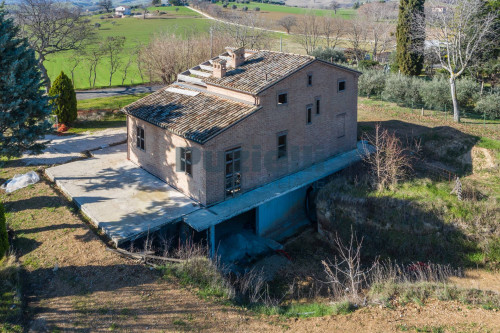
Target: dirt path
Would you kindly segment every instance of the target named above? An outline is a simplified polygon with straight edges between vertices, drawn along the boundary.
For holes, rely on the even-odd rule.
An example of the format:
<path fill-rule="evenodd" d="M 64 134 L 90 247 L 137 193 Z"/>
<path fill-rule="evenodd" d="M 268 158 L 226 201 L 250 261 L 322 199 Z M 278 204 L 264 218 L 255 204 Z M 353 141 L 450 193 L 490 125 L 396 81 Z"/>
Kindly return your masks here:
<path fill-rule="evenodd" d="M 26 325 L 31 331 L 90 332 L 113 331 L 133 332 L 190 331 L 217 332 L 363 332 L 433 331 L 432 329 L 444 331 L 497 331 L 500 326 L 500 316 L 495 312 L 454 302 L 431 302 L 424 306 L 410 305 L 389 309 L 376 306 L 361 309 L 350 315 L 303 319 L 286 319 L 264 316 L 260 317 L 234 307 L 202 300 L 192 292 L 181 287 L 174 281 L 164 281 L 157 272 L 138 263 L 127 260 L 105 250 L 105 244 L 81 219 L 63 197 L 58 194 L 50 183 L 44 181 L 8 195 L 0 194 L 6 205 L 8 223 L 15 229 L 17 238 L 14 244 L 25 269 L 24 297 L 27 301 Z M 33 169 L 28 167 L 4 167 L 0 173 L 2 179 Z"/>

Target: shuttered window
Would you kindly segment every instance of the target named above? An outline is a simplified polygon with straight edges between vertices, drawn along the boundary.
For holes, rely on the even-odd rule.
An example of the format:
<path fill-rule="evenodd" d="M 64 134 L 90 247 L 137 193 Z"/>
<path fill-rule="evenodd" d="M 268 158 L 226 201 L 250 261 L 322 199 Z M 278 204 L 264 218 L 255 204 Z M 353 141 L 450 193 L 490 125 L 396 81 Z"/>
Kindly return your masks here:
<path fill-rule="evenodd" d="M 137 143 L 136 144 L 137 148 L 142 149 L 140 150 L 145 150 L 145 135 L 144 130 L 142 127 L 138 126 L 136 128 Z"/>

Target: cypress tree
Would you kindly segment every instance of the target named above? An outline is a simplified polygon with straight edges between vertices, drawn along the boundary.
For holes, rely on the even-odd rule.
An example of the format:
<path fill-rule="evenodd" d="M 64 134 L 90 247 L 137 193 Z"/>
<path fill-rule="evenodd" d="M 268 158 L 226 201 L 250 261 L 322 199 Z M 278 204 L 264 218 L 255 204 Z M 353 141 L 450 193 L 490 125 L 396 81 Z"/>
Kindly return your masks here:
<path fill-rule="evenodd" d="M 399 69 L 403 74 L 410 75 L 419 75 L 422 71 L 424 59 L 423 53 L 424 43 L 424 33 L 421 24 L 414 24 L 419 20 L 424 18 L 424 0 L 400 0 L 398 20 L 396 33 L 397 45 L 397 61 Z"/>
<path fill-rule="evenodd" d="M 0 201 L 0 259 L 4 258 L 3 257 L 7 252 L 9 248 L 8 236 L 6 228 L 6 220 L 5 216 L 4 207 L 2 203 Z"/>
<path fill-rule="evenodd" d="M 65 73 L 61 71 L 60 75 L 55 79 L 49 92 L 49 96 L 53 97 L 51 103 L 53 106 L 53 111 L 58 117 L 58 122 L 66 124 L 70 124 L 77 119 L 77 103 L 76 94 L 73 87 L 72 82 L 69 78 Z"/>
<path fill-rule="evenodd" d="M 47 119 L 50 114 L 49 97 L 44 96 L 42 79 L 34 52 L 29 46 L 26 39 L 17 38 L 19 29 L 11 18 L 7 18 L 7 12 L 2 3 L 0 3 L 0 155 L 11 157 L 17 157 L 27 150 L 38 154 L 44 147 L 43 143 L 38 142 L 51 127 Z"/>

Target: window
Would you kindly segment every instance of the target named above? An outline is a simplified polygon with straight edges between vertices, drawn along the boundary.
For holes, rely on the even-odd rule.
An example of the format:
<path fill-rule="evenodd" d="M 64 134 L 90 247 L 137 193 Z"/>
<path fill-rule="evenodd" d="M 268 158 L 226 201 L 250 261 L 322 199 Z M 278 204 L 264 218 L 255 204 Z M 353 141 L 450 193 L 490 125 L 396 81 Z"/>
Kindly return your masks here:
<path fill-rule="evenodd" d="M 312 74 L 308 74 L 307 83 L 308 86 L 312 86 Z"/>
<path fill-rule="evenodd" d="M 346 114 L 344 113 L 342 114 L 341 114 L 336 117 L 337 123 L 337 136 L 338 138 L 346 136 L 345 135 L 345 118 Z"/>
<path fill-rule="evenodd" d="M 278 95 L 278 104 L 280 105 L 287 104 L 287 93 L 282 93 Z"/>
<path fill-rule="evenodd" d="M 178 148 L 177 151 L 178 167 L 177 171 L 182 172 L 184 172 L 189 175 L 192 175 L 192 150 L 189 148 Z"/>
<path fill-rule="evenodd" d="M 307 124 L 311 124 L 312 122 L 312 106 L 307 106 L 306 111 L 307 109 Z"/>
<path fill-rule="evenodd" d="M 340 92 L 345 90 L 346 88 L 346 84 L 345 80 L 340 80 L 342 81 L 338 81 L 338 91 Z"/>
<path fill-rule="evenodd" d="M 287 156 L 287 134 L 279 134 L 278 137 L 278 159 Z"/>
<path fill-rule="evenodd" d="M 137 126 L 136 128 L 137 142 L 136 144 L 137 148 L 142 149 L 140 150 L 145 150 L 145 146 L 144 129 L 141 127 Z"/>
<path fill-rule="evenodd" d="M 225 197 L 231 197 L 235 195 L 241 191 L 241 148 L 236 148 L 225 152 Z"/>
<path fill-rule="evenodd" d="M 320 114 L 320 98 L 318 97 L 316 97 L 316 114 Z"/>

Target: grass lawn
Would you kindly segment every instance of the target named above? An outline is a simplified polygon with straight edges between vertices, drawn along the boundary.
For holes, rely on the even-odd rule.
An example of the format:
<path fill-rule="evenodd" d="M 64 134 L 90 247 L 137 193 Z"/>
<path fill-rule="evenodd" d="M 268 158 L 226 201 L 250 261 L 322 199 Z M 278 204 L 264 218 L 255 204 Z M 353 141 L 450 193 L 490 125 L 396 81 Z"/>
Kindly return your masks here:
<path fill-rule="evenodd" d="M 352 18 L 356 14 L 356 10 L 349 8 L 350 9 L 344 8 L 338 10 L 336 15 L 333 10 L 323 9 L 311 9 L 295 7 L 279 5 L 261 3 L 257 2 L 250 2 L 249 4 L 245 4 L 229 3 L 228 8 L 229 8 L 234 4 L 240 9 L 245 6 L 249 8 L 249 10 L 254 10 L 254 8 L 259 7 L 261 11 L 273 12 L 291 14 L 303 14 L 311 12 L 318 16 L 333 16 L 342 17 L 348 19 Z M 218 5 L 222 6 L 222 2 L 217 2 L 217 6 Z"/>
<path fill-rule="evenodd" d="M 134 102 L 139 99 L 148 95 L 148 93 L 141 93 L 143 94 L 138 94 L 119 96 L 115 96 L 109 97 L 80 100 L 78 102 L 78 110 L 115 110 Z"/>
<path fill-rule="evenodd" d="M 131 57 L 133 60 L 128 70 L 127 77 L 123 84 L 127 85 L 132 84 L 138 84 L 149 81 L 146 74 L 142 79 L 135 60 L 135 53 L 139 45 L 148 43 L 152 36 L 163 31 L 173 31 L 180 36 L 185 36 L 193 32 L 195 33 L 208 34 L 209 27 L 211 23 L 210 20 L 202 18 L 196 13 L 185 7 L 181 7 L 178 13 L 173 7 L 161 7 L 162 12 L 169 9 L 168 14 L 164 16 L 169 18 L 155 19 L 144 19 L 133 17 L 118 19 L 100 19 L 98 15 L 91 18 L 92 24 L 97 23 L 102 24 L 98 30 L 98 35 L 101 39 L 110 36 L 122 36 L 126 37 L 125 46 L 121 56 L 122 60 L 122 64 L 118 71 L 114 74 L 112 81 L 112 86 L 122 85 L 123 68 Z M 49 56 L 45 64 L 51 80 L 55 79 L 61 70 L 71 77 L 72 60 L 77 54 L 73 52 L 64 52 Z M 90 87 L 89 80 L 89 64 L 83 59 L 74 71 L 75 85 L 77 89 L 85 89 Z M 96 87 L 105 87 L 109 85 L 109 59 L 103 58 L 97 68 L 97 72 Z M 186 13 L 195 13 L 192 15 L 183 15 Z M 96 46 L 91 44 L 90 47 Z"/>

